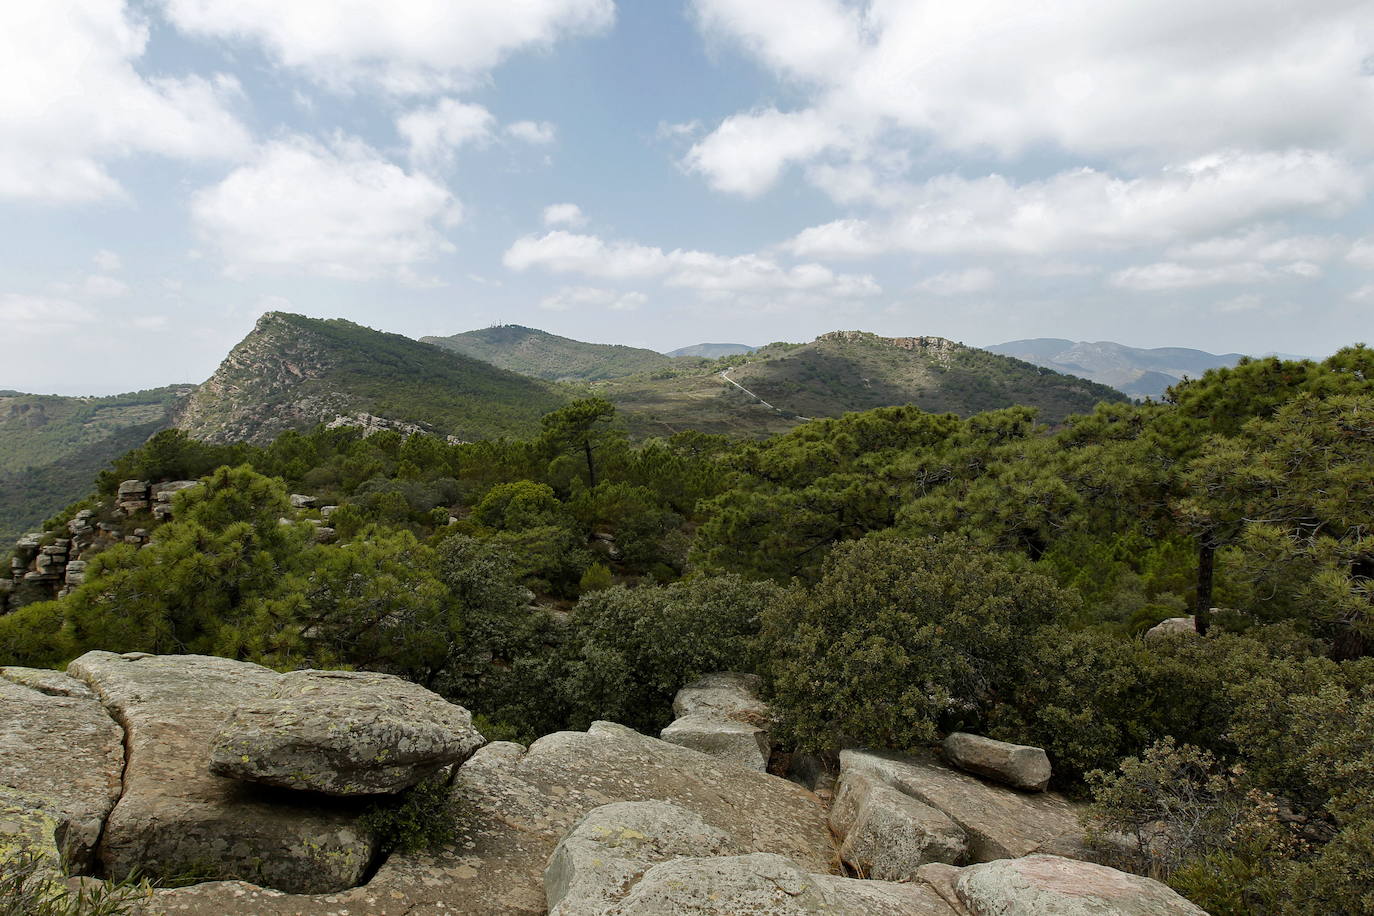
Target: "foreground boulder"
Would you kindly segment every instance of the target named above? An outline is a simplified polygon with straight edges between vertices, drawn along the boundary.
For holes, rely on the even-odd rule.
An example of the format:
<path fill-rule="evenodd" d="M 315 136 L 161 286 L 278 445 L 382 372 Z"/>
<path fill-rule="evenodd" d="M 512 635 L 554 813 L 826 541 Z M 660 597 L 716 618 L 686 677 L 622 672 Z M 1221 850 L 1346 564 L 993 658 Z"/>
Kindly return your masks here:
<path fill-rule="evenodd" d="M 357 825 L 357 808 L 317 797 L 296 797 L 212 774 L 208 769 L 212 739 L 233 707 L 265 699 L 277 688 L 281 675 L 256 665 L 206 656 L 158 656 L 89 652 L 70 664 L 67 672 L 85 681 L 124 728 L 127 753 L 123 794 L 107 821 L 98 852 L 111 877 L 135 875 L 244 879 L 286 891 L 320 893 L 351 887 L 360 880 L 373 856 L 373 843 Z"/>
<path fill-rule="evenodd" d="M 456 841 L 440 853 L 392 854 L 366 886 L 326 896 L 279 895 L 256 887 L 227 883 L 156 892 L 156 912 L 209 916 L 232 914 L 318 916 L 347 912 L 383 916 L 442 913 L 469 916 L 543 916 L 547 911 L 545 872 L 558 843 L 592 810 L 611 803 L 667 800 L 737 842 L 740 849 L 773 853 L 797 864 L 805 874 L 823 874 L 832 868 L 834 849 L 822 806 L 812 793 L 777 777 L 734 766 L 611 723 L 596 723 L 586 732 L 562 732 L 544 736 L 526 748 L 510 742 L 487 743 L 457 770 L 451 794 L 458 834 Z"/>
<path fill-rule="evenodd" d="M 7 669 L 5 678 L 0 678 L 0 848 L 20 843 L 48 856 L 54 865 L 63 860 L 76 872 L 92 869 L 95 849 L 105 819 L 119 798 L 124 761 L 123 732 L 94 697 L 46 692 L 12 682 L 10 676 L 77 693 L 77 684 L 64 684 L 64 674 Z"/>
<path fill-rule="evenodd" d="M 680 857 L 727 855 L 743 852 L 729 834 L 704 822 L 699 815 L 665 801 L 617 802 L 591 810 L 558 844 L 545 871 L 544 884 L 550 916 L 567 916 L 599 912 L 615 903 L 625 890 L 654 864 Z"/>
<path fill-rule="evenodd" d="M 743 722 L 698 713 L 680 717 L 662 730 L 660 737 L 665 741 L 705 753 L 725 762 L 761 771 L 766 769 L 771 748 L 767 733 L 759 727 Z"/>
<path fill-rule="evenodd" d="M 677 719 L 661 732 L 662 740 L 700 751 L 730 763 L 762 771 L 766 770 L 771 751 L 768 735 L 769 709 L 758 696 L 761 682 L 757 675 L 729 672 L 708 674 L 680 690 L 675 697 L 673 707 Z"/>
<path fill-rule="evenodd" d="M 967 856 L 967 837 L 963 830 L 941 811 L 885 785 L 870 786 L 853 808 L 853 819 L 831 817 L 831 826 L 843 839 L 840 851 L 840 858 L 862 877 L 890 881 L 913 881 L 919 867 L 928 863 L 960 863 Z M 853 794 L 851 786 L 841 782 L 841 795 Z"/>
<path fill-rule="evenodd" d="M 956 767 L 1026 791 L 1045 791 L 1051 777 L 1051 765 L 1044 750 L 1037 747 L 1017 745 L 963 732 L 955 732 L 947 736 L 943 744 L 944 757 Z"/>
<path fill-rule="evenodd" d="M 953 916 L 953 910 L 930 888 L 920 885 L 860 880 L 806 872 L 795 863 L 777 854 L 754 853 L 731 857 L 685 858 L 662 863 L 649 869 L 615 907 L 600 912 L 610 916 L 672 916 L 691 913 L 706 916 L 818 916 Z"/>
<path fill-rule="evenodd" d="M 953 884 L 959 900 L 973 916 L 1004 916 L 1008 914 L 1053 914 L 1059 916 L 1206 916 L 1205 912 L 1160 882 L 1095 864 L 1049 855 L 1034 855 L 1023 858 L 991 862 L 962 869 Z"/>
<path fill-rule="evenodd" d="M 1024 856 L 1036 851 L 1089 857 L 1079 816 L 1081 809 L 1055 793 L 1026 794 L 1003 786 L 989 784 L 975 777 L 949 768 L 932 758 L 853 750 L 841 751 L 841 780 L 862 776 L 877 784 L 885 785 L 941 811 L 967 834 L 968 861 L 981 862 Z"/>
<path fill-rule="evenodd" d="M 486 741 L 473 727 L 468 711 L 415 684 L 391 675 L 369 672 L 301 670 L 282 675 L 269 695 L 239 705 L 220 729 L 211 754 L 209 767 L 214 774 L 288 788 L 343 796 L 401 792 L 450 765 L 463 762 Z"/>
<path fill-rule="evenodd" d="M 851 880 L 807 872 L 792 861 L 771 853 L 748 853 L 734 837 L 669 801 L 615 803 L 593 810 L 557 845 L 544 877 L 550 916 L 601 916 L 607 914 L 747 913 L 752 914 L 852 913 L 877 914 L 951 914 L 941 898 L 926 887 Z"/>

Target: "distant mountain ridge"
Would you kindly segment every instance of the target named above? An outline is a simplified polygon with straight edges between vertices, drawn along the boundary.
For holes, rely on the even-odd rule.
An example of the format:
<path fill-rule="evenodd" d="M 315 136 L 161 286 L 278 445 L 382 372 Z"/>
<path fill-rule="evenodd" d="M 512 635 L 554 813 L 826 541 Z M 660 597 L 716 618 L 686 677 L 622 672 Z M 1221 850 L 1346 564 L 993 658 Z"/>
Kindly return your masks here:
<path fill-rule="evenodd" d="M 193 385 L 177 385 L 105 397 L 73 397 L 25 394 L 9 390 L 0 393 L 0 540 L 6 541 L 41 522 L 66 505 L 86 494 L 94 475 L 116 457 L 141 444 L 153 433 L 170 425 L 176 406 L 194 390 Z"/>
<path fill-rule="evenodd" d="M 753 353 L 760 348 L 747 345 L 730 343 L 701 343 L 669 351 L 666 355 L 670 357 L 698 357 L 715 360 L 721 357 Z"/>
<path fill-rule="evenodd" d="M 632 430 L 641 435 L 670 433 L 686 429 L 755 436 L 784 431 L 809 418 L 836 417 L 848 412 L 910 403 L 932 412 L 951 412 L 966 416 L 980 411 L 1018 405 L 1037 407 L 1044 422 L 1057 423 L 1069 414 L 1087 412 L 1100 400 L 1123 401 L 1126 396 L 1109 387 L 937 337 L 888 338 L 861 331 L 836 331 L 804 344 L 774 343 L 758 349 L 723 374 L 716 367 L 663 379 L 626 378 L 600 383 L 596 389 L 616 403 Z"/>
<path fill-rule="evenodd" d="M 423 342 L 521 374 L 551 381 L 591 381 L 678 368 L 671 356 L 650 350 L 620 345 L 588 343 L 517 325 L 501 325 L 444 337 L 430 336 L 420 338 Z"/>
<path fill-rule="evenodd" d="M 1137 348 L 1109 341 L 1091 342 L 1052 338 L 1040 338 L 1013 341 L 987 347 L 987 351 L 1010 356 L 1058 371 L 1073 374 L 1104 384 L 1137 398 L 1161 398 L 1168 387 L 1186 377 L 1198 378 L 1209 369 L 1235 366 L 1244 356 L 1238 353 L 1216 354 L 1189 348 Z"/>
<path fill-rule="evenodd" d="M 500 369 L 490 364 L 398 335 L 382 332 L 339 319 L 323 320 L 273 311 L 262 316 L 253 331 L 231 351 L 211 378 L 198 388 L 177 417 L 177 426 L 194 437 L 217 442 L 244 441 L 265 442 L 286 429 L 303 429 L 344 416 L 365 414 L 464 439 L 527 435 L 538 429 L 540 416 L 565 402 L 566 394 L 544 382 Z"/>

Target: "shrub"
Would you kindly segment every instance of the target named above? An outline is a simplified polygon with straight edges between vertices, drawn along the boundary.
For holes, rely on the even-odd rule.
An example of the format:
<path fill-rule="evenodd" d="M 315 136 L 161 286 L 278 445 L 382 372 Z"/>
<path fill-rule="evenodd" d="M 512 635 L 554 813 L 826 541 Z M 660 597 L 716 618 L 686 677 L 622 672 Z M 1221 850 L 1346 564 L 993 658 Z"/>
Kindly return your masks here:
<path fill-rule="evenodd" d="M 935 740 L 941 728 L 980 721 L 1014 673 L 1014 664 L 1034 630 L 1077 601 L 1041 574 L 1025 571 L 1008 558 L 978 550 L 969 541 L 956 539 L 870 539 L 838 546 L 824 565 L 820 580 L 812 588 L 794 588 L 767 613 L 763 634 L 771 656 L 770 678 L 775 708 L 782 714 L 786 733 L 803 747 L 820 749 L 844 742 L 895 748 L 909 748 Z"/>
<path fill-rule="evenodd" d="M 136 902 L 147 894 L 147 885 L 84 882 L 78 890 L 70 888 L 58 878 L 47 859 L 31 849 L 21 847 L 0 856 L 0 916 L 123 916 L 133 913 Z"/>

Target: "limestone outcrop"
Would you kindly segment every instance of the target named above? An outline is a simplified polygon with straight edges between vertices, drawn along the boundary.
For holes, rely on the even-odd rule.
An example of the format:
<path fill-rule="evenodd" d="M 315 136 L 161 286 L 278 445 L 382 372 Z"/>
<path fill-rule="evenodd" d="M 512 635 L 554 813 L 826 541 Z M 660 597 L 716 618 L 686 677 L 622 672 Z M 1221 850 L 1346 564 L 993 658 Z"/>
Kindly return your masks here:
<path fill-rule="evenodd" d="M 1047 789 L 1052 774 L 1049 760 L 1043 748 L 1012 744 L 964 732 L 955 732 L 947 736 L 943 743 L 943 752 L 946 760 L 959 768 L 1022 790 L 1038 792 Z"/>
<path fill-rule="evenodd" d="M 70 664 L 68 672 L 86 682 L 124 729 L 127 750 L 123 794 L 108 818 L 98 854 L 110 876 L 120 878 L 133 873 L 174 876 L 192 874 L 211 879 L 243 879 L 285 890 L 312 894 L 340 890 L 357 884 L 373 857 L 373 842 L 357 825 L 358 809 L 309 797 L 302 798 L 214 775 L 208 770 L 212 739 L 233 707 L 268 697 L 282 676 L 258 665 L 205 656 L 158 656 L 88 652 Z"/>
<path fill-rule="evenodd" d="M 1062 855 L 1086 856 L 1077 808 L 1051 792 L 1028 794 L 952 768 L 936 758 L 844 750 L 834 805 L 789 781 L 610 723 L 544 736 L 527 747 L 507 742 L 487 743 L 453 769 L 447 801 L 456 837 L 440 849 L 378 857 L 359 820 L 361 800 L 265 785 L 210 772 L 212 736 L 254 732 L 255 741 L 222 749 L 225 756 L 258 754 L 277 768 L 316 768 L 321 782 L 399 786 L 440 763 L 432 756 L 397 763 L 417 745 L 463 757 L 480 741 L 465 711 L 411 684 L 371 673 L 305 671 L 282 675 L 258 666 L 220 658 L 90 652 L 71 664 L 68 674 L 17 667 L 0 670 L 0 846 L 20 839 L 99 874 L 192 875 L 208 879 L 194 886 L 158 889 L 139 905 L 146 916 L 337 916 L 366 913 L 370 916 L 616 916 L 668 914 L 1003 916 L 1016 913 L 1074 916 L 1197 916 L 1202 912 L 1161 884 Z M 711 715 L 709 708 L 686 706 L 686 716 Z"/>
<path fill-rule="evenodd" d="M 6 669 L 6 678 L 0 678 L 0 808 L 5 812 L 0 821 L 13 821 L 19 828 L 4 831 L 20 835 L 37 850 L 44 851 L 55 861 L 65 859 L 77 872 L 90 869 L 103 824 L 119 798 L 124 764 L 123 732 L 94 697 L 56 694 L 14 682 L 10 671 L 25 679 L 24 670 Z"/>
<path fill-rule="evenodd" d="M 1053 792 L 1028 794 L 1000 785 L 989 784 L 976 777 L 954 770 L 931 757 L 908 756 L 869 751 L 849 750 L 841 752 L 841 781 L 863 775 L 872 785 L 886 785 L 940 811 L 961 828 L 967 836 L 969 862 L 980 862 L 1019 857 L 1042 851 L 1089 856 L 1079 815 L 1081 808 Z"/>
<path fill-rule="evenodd" d="M 767 731 L 770 716 L 767 705 L 759 698 L 760 679 L 755 675 L 730 672 L 708 674 L 680 690 L 674 700 L 673 709 L 678 718 L 660 733 L 662 740 L 700 751 L 733 764 L 762 771 L 767 768 L 771 747 Z"/>
<path fill-rule="evenodd" d="M 282 676 L 268 696 L 238 705 L 220 728 L 210 755 L 210 771 L 217 775 L 282 787 L 345 796 L 400 792 L 447 767 L 467 759 L 486 740 L 474 729 L 468 711 L 415 684 L 394 676 L 372 672 L 299 670 Z"/>
<path fill-rule="evenodd" d="M 959 900 L 973 916 L 1003 916 L 1007 914 L 1074 916 L 1205 916 L 1205 912 L 1160 882 L 1091 863 L 1049 855 L 1033 855 L 1028 857 L 991 862 L 962 869 L 953 884 Z"/>

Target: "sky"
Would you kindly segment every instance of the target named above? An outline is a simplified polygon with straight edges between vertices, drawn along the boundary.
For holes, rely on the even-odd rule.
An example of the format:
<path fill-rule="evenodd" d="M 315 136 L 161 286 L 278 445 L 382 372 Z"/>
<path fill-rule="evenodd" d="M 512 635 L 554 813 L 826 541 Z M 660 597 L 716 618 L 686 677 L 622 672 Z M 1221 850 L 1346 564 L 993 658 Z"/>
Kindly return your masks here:
<path fill-rule="evenodd" d="M 265 310 L 341 318 L 418 338 L 513 322 L 580 339 L 666 350 L 699 342 L 801 341 L 833 329 L 942 336 L 980 346 L 1031 336 L 1321 357 L 1374 333 L 1374 4 L 1366 0 L 961 0 L 48 0 L 0 4 L 0 389 L 71 394 L 111 393 L 204 379 Z"/>

